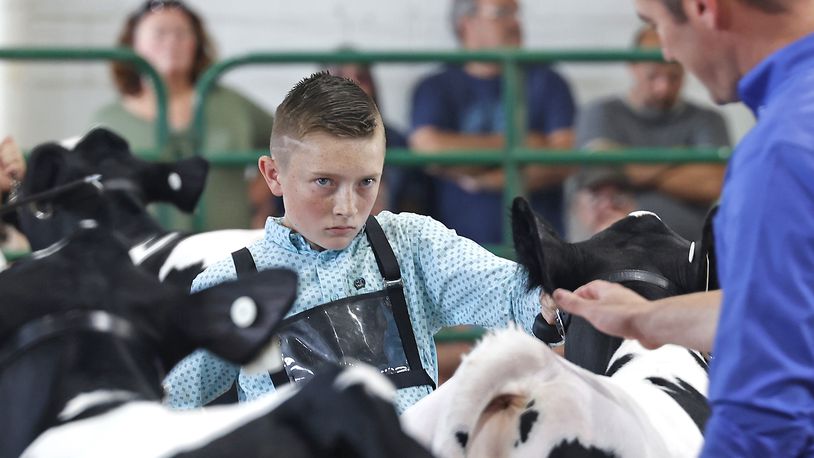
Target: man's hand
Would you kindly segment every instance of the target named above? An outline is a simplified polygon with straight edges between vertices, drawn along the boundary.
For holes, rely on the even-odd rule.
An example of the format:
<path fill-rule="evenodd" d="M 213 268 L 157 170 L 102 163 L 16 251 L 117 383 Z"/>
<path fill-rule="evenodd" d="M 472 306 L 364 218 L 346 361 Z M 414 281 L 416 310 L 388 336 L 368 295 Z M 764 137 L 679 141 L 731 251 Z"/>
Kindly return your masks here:
<path fill-rule="evenodd" d="M 557 307 L 552 297 L 544 292 L 541 292 L 540 299 L 541 307 L 540 312 L 545 321 L 550 325 L 557 326 Z M 564 356 L 564 346 L 560 343 L 552 348 L 553 351 L 560 356 Z M 562 329 L 558 327 L 558 329 L 562 334 Z"/>
<path fill-rule="evenodd" d="M 0 195 L 10 190 L 14 182 L 22 179 L 25 172 L 25 161 L 19 148 L 11 137 L 5 137 L 0 144 Z"/>
<path fill-rule="evenodd" d="M 566 290 L 559 289 L 554 292 L 553 298 L 557 306 L 566 311 L 583 317 L 599 330 L 608 334 L 638 340 L 646 348 L 658 348 L 662 343 L 649 341 L 642 329 L 643 321 L 647 314 L 653 307 L 652 303 L 630 290 L 618 284 L 600 280 L 596 280 L 581 287 L 572 293 Z"/>
<path fill-rule="evenodd" d="M 545 320 L 549 325 L 555 325 L 557 318 L 556 316 L 557 312 L 557 306 L 553 298 L 549 295 L 542 291 L 540 298 L 541 310 L 541 314 Z"/>

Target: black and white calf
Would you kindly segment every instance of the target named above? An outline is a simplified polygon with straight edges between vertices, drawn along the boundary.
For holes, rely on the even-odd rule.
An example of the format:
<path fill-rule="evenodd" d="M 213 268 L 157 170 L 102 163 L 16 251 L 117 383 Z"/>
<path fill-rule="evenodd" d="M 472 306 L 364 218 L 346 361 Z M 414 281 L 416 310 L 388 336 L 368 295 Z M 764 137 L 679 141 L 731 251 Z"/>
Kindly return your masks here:
<path fill-rule="evenodd" d="M 375 370 L 363 367 L 325 372 L 299 391 L 291 387 L 254 403 L 218 407 L 196 412 L 172 412 L 159 405 L 163 373 L 195 348 L 205 348 L 237 364 L 246 364 L 264 355 L 275 329 L 294 301 L 297 280 L 291 271 L 275 270 L 262 272 L 189 296 L 186 290 L 164 284 L 131 263 L 125 247 L 107 231 L 89 227 L 58 244 L 36 253 L 0 274 L 0 408 L 0 457 L 55 457 L 282 456 L 305 457 L 340 456 L 429 456 L 417 443 L 402 433 L 391 400 L 395 389 Z"/>
<path fill-rule="evenodd" d="M 153 273 L 160 279 L 187 288 L 198 273 L 214 262 L 262 237 L 263 230 L 222 230 L 191 234 L 164 230 L 146 210 L 146 205 L 155 202 L 171 203 L 186 213 L 193 210 L 204 188 L 209 163 L 201 158 L 190 158 L 171 163 L 151 163 L 140 159 L 132 154 L 126 141 L 109 130 L 98 128 L 89 132 L 70 149 L 56 143 L 47 143 L 34 148 L 29 159 L 27 172 L 18 193 L 19 199 L 44 192 L 88 176 L 99 175 L 103 186 L 102 192 L 58 197 L 50 202 L 22 207 L 18 211 L 18 223 L 34 250 L 41 249 L 63 238 L 74 231 L 78 222 L 84 219 L 96 219 L 113 228 L 129 247 L 132 261 Z"/>
<path fill-rule="evenodd" d="M 699 353 L 675 346 L 664 346 L 656 350 L 646 350 L 634 341 L 609 338 L 573 319 L 567 329 L 566 352 L 575 362 L 558 357 L 542 342 L 517 330 L 501 331 L 484 339 L 466 358 L 451 380 L 403 414 L 406 429 L 440 457 L 482 456 L 499 457 L 695 457 L 703 444 L 703 428 L 710 411 L 705 399 L 708 380 L 706 363 Z M 519 260 L 529 271 L 531 286 L 542 286 L 548 293 L 559 287 L 574 288 L 599 277 L 623 282 L 640 293 L 652 298 L 704 289 L 706 285 L 706 260 L 702 249 L 676 235 L 654 215 L 641 213 L 629 216 L 588 241 L 577 244 L 567 244 L 533 214 L 525 200 L 516 200 L 513 206 L 514 237 Z"/>

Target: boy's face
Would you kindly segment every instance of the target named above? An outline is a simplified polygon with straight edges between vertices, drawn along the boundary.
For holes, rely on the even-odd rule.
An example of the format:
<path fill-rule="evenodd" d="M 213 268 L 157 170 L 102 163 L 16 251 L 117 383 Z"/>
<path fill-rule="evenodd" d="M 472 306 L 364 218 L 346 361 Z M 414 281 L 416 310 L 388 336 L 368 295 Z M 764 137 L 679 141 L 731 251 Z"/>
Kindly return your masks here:
<path fill-rule="evenodd" d="M 312 133 L 299 140 L 288 140 L 286 160 L 280 161 L 267 157 L 261 158 L 260 168 L 272 192 L 283 199 L 285 208 L 284 225 L 299 233 L 316 249 L 340 250 L 345 248 L 363 227 L 376 199 L 383 169 L 385 146 L 383 129 L 380 123 L 373 135 L 366 138 L 342 138 L 323 132 Z"/>

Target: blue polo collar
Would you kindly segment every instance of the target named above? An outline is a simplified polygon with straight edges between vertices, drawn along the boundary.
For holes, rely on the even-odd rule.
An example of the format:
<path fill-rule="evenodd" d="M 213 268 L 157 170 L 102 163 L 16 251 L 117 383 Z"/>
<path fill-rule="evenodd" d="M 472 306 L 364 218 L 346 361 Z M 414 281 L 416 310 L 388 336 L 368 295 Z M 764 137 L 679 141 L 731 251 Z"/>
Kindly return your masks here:
<path fill-rule="evenodd" d="M 738 84 L 738 92 L 742 101 L 748 106 L 757 118 L 762 107 L 769 103 L 771 97 L 779 93 L 778 89 L 792 79 L 810 69 L 814 69 L 814 32 L 774 52 L 745 74 Z"/>

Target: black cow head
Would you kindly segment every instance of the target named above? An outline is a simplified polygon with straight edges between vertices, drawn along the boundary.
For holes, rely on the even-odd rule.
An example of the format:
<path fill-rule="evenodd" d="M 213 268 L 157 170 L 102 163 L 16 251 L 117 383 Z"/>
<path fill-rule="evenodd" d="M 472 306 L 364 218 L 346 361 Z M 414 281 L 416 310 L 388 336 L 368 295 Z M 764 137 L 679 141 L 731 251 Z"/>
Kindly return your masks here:
<path fill-rule="evenodd" d="M 512 208 L 512 220 L 514 243 L 518 261 L 528 271 L 529 287 L 540 287 L 549 294 L 559 287 L 572 290 L 595 279 L 603 279 L 622 283 L 650 299 L 705 290 L 708 285 L 712 288 L 716 287 L 715 273 L 709 271 L 708 255 L 711 251 L 710 236 L 700 243 L 687 241 L 670 229 L 655 214 L 643 212 L 626 217 L 588 240 L 577 243 L 569 243 L 562 240 L 547 223 L 534 214 L 529 205 L 523 198 L 516 198 Z M 608 361 L 622 340 L 599 333 L 581 317 L 571 317 L 565 352 L 569 360 L 596 373 L 605 373 Z M 704 232 L 709 233 L 709 224 Z"/>
<path fill-rule="evenodd" d="M 0 406 L 0 429 L 15 441 L 2 441 L 0 456 L 17 456 L 38 433 L 52 425 L 65 403 L 79 393 L 100 390 L 117 390 L 135 393 L 141 399 L 159 399 L 162 393 L 161 382 L 165 372 L 196 348 L 205 348 L 227 360 L 243 365 L 258 356 L 270 341 L 275 328 L 293 304 L 296 292 L 296 274 L 286 270 L 265 271 L 191 295 L 186 291 L 164 283 L 132 264 L 125 246 L 109 232 L 96 227 L 78 230 L 70 238 L 18 262 L 0 274 Z"/>
<path fill-rule="evenodd" d="M 73 194 L 25 206 L 18 210 L 19 225 L 34 249 L 44 248 L 74 231 L 78 222 L 88 218 L 106 220 L 124 234 L 135 225 L 156 225 L 145 211 L 145 206 L 154 202 L 168 202 L 187 212 L 193 210 L 204 188 L 208 165 L 203 158 L 190 158 L 171 163 L 153 163 L 142 160 L 132 154 L 126 141 L 109 130 L 98 128 L 89 132 L 70 150 L 56 143 L 47 143 L 34 148 L 29 159 L 27 171 L 18 194 L 19 198 L 34 195 L 91 175 L 100 175 L 104 193 Z"/>

